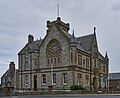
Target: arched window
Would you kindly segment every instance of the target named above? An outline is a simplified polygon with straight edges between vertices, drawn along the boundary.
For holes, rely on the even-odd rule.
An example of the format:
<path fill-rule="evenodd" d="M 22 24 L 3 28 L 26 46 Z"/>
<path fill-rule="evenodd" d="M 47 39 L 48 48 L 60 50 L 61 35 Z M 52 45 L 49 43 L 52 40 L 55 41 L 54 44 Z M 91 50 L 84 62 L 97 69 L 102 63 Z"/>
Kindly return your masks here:
<path fill-rule="evenodd" d="M 48 44 L 46 50 L 46 55 L 48 63 L 46 64 L 54 64 L 55 65 L 60 64 L 61 60 L 60 62 L 61 58 L 60 60 L 61 56 L 61 54 L 62 50 L 61 45 L 59 41 L 55 39 L 52 39 Z"/>
<path fill-rule="evenodd" d="M 25 79 L 24 80 L 25 86 L 28 86 L 29 82 L 28 77 L 29 79 L 28 75 L 25 75 Z"/>

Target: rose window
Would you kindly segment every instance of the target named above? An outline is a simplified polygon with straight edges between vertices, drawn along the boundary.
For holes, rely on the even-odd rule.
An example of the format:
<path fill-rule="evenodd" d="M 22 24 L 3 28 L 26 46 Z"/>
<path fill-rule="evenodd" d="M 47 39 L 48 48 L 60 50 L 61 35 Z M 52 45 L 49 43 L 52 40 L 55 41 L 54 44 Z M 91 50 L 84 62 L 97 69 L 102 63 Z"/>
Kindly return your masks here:
<path fill-rule="evenodd" d="M 54 65 L 59 64 L 60 64 L 60 59 L 61 61 L 60 57 L 61 59 L 61 51 L 62 51 L 60 42 L 58 40 L 54 39 L 52 39 L 48 44 L 47 46 L 46 55 L 48 59 L 47 58 L 48 62 L 47 60 L 48 64 L 56 64 Z"/>
<path fill-rule="evenodd" d="M 50 57 L 57 57 L 61 55 L 61 46 L 59 42 L 60 41 L 58 41 L 54 39 L 50 41 L 47 48 L 47 56 Z"/>

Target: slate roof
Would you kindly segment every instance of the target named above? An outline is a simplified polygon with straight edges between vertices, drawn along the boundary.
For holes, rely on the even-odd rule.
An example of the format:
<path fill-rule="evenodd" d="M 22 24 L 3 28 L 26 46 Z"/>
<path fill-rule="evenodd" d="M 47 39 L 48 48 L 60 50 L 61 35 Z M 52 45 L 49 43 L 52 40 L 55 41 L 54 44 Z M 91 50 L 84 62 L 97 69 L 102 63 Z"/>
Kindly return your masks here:
<path fill-rule="evenodd" d="M 93 41 L 94 37 L 94 34 L 92 34 L 88 35 L 79 37 L 77 37 L 77 41 L 78 40 L 80 44 L 83 48 L 84 49 L 87 51 L 90 51 L 92 48 Z"/>
<path fill-rule="evenodd" d="M 9 70 L 8 70 L 2 75 L 1 79 L 8 75 L 9 74 Z"/>
<path fill-rule="evenodd" d="M 61 31 L 64 32 L 64 33 L 70 40 L 72 37 L 73 36 L 69 33 L 63 30 Z"/>
<path fill-rule="evenodd" d="M 30 50 L 39 49 L 40 46 L 42 42 L 42 40 L 35 40 L 37 41 L 33 41 L 33 42 L 28 44 L 28 46 Z"/>
<path fill-rule="evenodd" d="M 92 48 L 93 38 L 94 40 L 94 34 L 92 34 L 88 35 L 79 37 L 76 38 L 75 36 L 74 40 L 77 44 L 77 48 L 85 52 L 89 52 Z M 22 53 L 24 51 L 21 51 L 25 49 L 24 48 L 28 47 L 31 52 L 32 52 L 36 49 L 39 49 L 41 44 L 43 40 L 42 38 L 41 40 L 37 40 L 25 45 L 25 47 L 18 53 Z M 67 32 L 63 31 L 66 36 L 72 41 L 73 41 L 73 36 Z"/>
<path fill-rule="evenodd" d="M 78 49 L 80 49 L 82 51 L 90 54 L 92 49 L 93 42 L 95 37 L 95 34 L 91 34 L 83 36 L 77 37 L 76 37 L 72 35 L 66 31 L 60 28 L 58 27 L 60 26 L 55 26 L 59 29 L 57 30 L 60 30 L 60 32 L 63 32 L 63 36 L 64 36 L 68 39 L 69 39 L 70 42 L 73 43 L 71 42 L 76 43 Z M 39 49 L 44 39 L 41 40 L 37 40 L 27 44 L 25 46 L 19 53 L 24 53 L 23 49 L 24 50 L 26 50 L 24 49 L 28 47 L 28 48 L 32 53 L 35 49 Z M 65 23 L 64 25 L 62 21 L 58 20 L 55 20 L 57 21 L 53 21 L 55 22 L 49 25 L 57 25 L 57 22 L 61 23 L 61 21 L 63 25 L 67 26 L 66 25 Z M 103 59 L 104 57 L 101 55 L 98 56 Z"/>
<path fill-rule="evenodd" d="M 29 51 L 32 52 L 37 49 L 39 49 L 40 46 L 43 40 L 42 38 L 41 40 L 37 40 L 30 43 L 28 43 L 23 47 L 25 48 L 21 48 L 23 49 L 17 54 L 22 54 L 26 48 L 29 48 Z"/>
<path fill-rule="evenodd" d="M 120 73 L 109 73 L 109 80 L 120 80 Z"/>
<path fill-rule="evenodd" d="M 67 37 L 73 42 L 74 40 L 77 44 L 77 48 L 85 52 L 90 52 L 91 51 L 94 38 L 94 34 L 87 35 L 79 37 L 76 37 L 72 35 L 67 32 L 66 32 L 63 30 L 62 30 Z M 73 37 L 74 37 L 74 38 L 73 39 Z"/>

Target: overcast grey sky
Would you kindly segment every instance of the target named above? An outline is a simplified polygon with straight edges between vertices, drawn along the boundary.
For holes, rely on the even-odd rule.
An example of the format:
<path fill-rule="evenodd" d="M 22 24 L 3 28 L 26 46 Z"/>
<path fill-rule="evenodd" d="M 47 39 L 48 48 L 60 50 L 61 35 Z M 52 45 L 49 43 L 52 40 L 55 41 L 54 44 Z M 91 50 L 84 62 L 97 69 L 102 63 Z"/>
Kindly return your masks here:
<path fill-rule="evenodd" d="M 76 30 L 75 31 L 75 37 L 79 36 L 93 33 L 93 27 L 96 26 L 97 30 L 97 38 L 99 50 L 104 56 L 106 51 L 107 51 L 110 59 L 110 72 L 120 72 L 119 62 L 120 60 L 119 53 L 120 55 L 120 48 L 119 44 L 120 40 L 120 0 L 0 0 L 0 78 L 4 72 L 8 69 L 9 62 L 14 61 L 15 61 L 16 67 L 17 68 L 18 63 L 17 58 L 17 54 L 23 47 L 27 42 L 27 38 L 28 34 L 33 34 L 35 37 L 35 39 L 42 37 L 43 39 L 46 33 L 46 21 L 48 20 L 53 21 L 51 20 L 56 20 L 57 16 L 57 4 L 60 4 L 60 16 L 62 19 L 62 21 L 70 23 L 70 29 L 71 29 L 69 33 L 72 33 L 72 29 Z"/>

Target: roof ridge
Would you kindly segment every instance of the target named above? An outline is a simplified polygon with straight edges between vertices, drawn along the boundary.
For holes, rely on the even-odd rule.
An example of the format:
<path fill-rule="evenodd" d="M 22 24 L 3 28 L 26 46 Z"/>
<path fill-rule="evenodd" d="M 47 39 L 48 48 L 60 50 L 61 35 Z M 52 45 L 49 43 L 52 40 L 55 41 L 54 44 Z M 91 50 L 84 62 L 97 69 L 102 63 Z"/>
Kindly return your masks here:
<path fill-rule="evenodd" d="M 95 34 L 89 34 L 85 35 L 77 37 L 75 38 L 79 38 L 86 37 L 94 35 Z"/>

